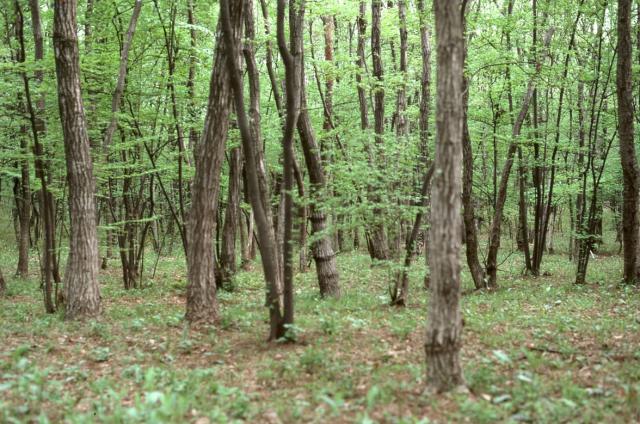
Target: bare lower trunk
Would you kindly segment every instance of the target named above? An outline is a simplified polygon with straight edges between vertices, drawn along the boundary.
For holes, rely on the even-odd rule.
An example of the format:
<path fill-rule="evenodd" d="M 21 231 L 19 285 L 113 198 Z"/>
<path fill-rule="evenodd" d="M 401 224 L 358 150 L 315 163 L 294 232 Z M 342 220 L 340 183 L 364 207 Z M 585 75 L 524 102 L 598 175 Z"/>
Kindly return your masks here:
<path fill-rule="evenodd" d="M 640 172 L 638 168 L 634 138 L 634 110 L 632 86 L 632 72 L 631 14 L 632 0 L 618 0 L 618 17 L 617 24 L 618 28 L 617 61 L 617 89 L 620 156 L 623 175 L 623 198 L 622 225 L 624 268 L 623 279 L 628 283 L 636 283 L 639 277 L 640 268 L 637 263 L 639 230 L 638 209 L 638 200 L 640 185 Z"/>
<path fill-rule="evenodd" d="M 233 96 L 246 164 L 247 188 L 255 216 L 264 273 L 267 288 L 266 299 L 266 305 L 269 310 L 270 322 L 270 329 L 269 338 L 273 340 L 283 336 L 283 317 L 280 299 L 281 276 L 277 254 L 277 248 L 273 228 L 271 216 L 267 210 L 269 206 L 266 201 L 269 197 L 266 181 L 260 181 L 265 175 L 261 159 L 259 129 L 260 116 L 259 111 L 259 91 L 258 74 L 252 47 L 245 44 L 244 51 L 245 59 L 248 68 L 251 109 L 248 117 L 245 111 L 242 78 L 238 64 L 232 60 L 227 60 L 234 94 Z M 224 38 L 227 49 L 232 55 L 237 51 L 238 47 L 232 35 L 232 30 L 229 21 L 229 0 L 220 0 L 221 20 L 224 31 Z M 247 35 L 250 40 L 254 39 L 253 20 L 249 17 L 245 23 L 247 27 Z M 252 0 L 245 0 L 247 17 L 251 16 L 253 5 Z M 251 125 L 249 119 L 251 115 Z"/>
<path fill-rule="evenodd" d="M 1 269 L 0 272 L 0 297 L 4 296 L 6 293 L 6 283 L 3 275 Z"/>
<path fill-rule="evenodd" d="M 231 56 L 222 38 L 222 22 L 219 23 L 216 49 L 210 83 L 209 99 L 202 136 L 197 146 L 195 173 L 192 185 L 192 206 L 189 214 L 187 259 L 189 279 L 187 291 L 186 319 L 192 323 L 211 323 L 216 321 L 218 312 L 214 266 L 214 239 L 216 223 L 215 218 L 218 203 L 220 186 L 220 171 L 223 160 L 232 101 L 232 90 L 230 84 L 230 68 L 226 65 L 228 61 L 238 62 L 239 57 Z M 229 31 L 234 43 L 238 43 L 242 35 L 243 14 L 243 3 L 235 1 L 229 12 Z"/>
<path fill-rule="evenodd" d="M 236 271 L 236 241 L 237 231 L 239 227 L 239 206 L 241 171 L 241 155 L 240 148 L 236 147 L 231 152 L 229 159 L 229 182 L 227 204 L 222 234 L 222 245 L 218 263 L 217 276 L 219 276 L 218 287 L 229 289 L 233 289 L 233 276 Z"/>
<path fill-rule="evenodd" d="M 461 219 L 461 175 L 464 110 L 462 98 L 464 45 L 460 6 L 458 1 L 434 0 L 438 46 L 437 51 L 437 136 L 431 202 L 431 249 L 429 257 L 431 280 L 425 347 L 427 366 L 427 389 L 437 393 L 447 391 L 464 384 L 460 359 L 460 352 L 462 340 L 462 319 L 460 307 L 460 297 L 461 283 L 460 279 Z"/>
<path fill-rule="evenodd" d="M 54 46 L 60 115 L 63 131 L 69 193 L 70 236 L 69 247 L 69 254 L 65 276 L 65 319 L 80 319 L 99 315 L 101 311 L 101 301 L 98 280 L 98 246 L 95 213 L 95 183 L 81 92 L 78 44 L 76 28 L 76 1 L 55 0 L 54 5 Z"/>

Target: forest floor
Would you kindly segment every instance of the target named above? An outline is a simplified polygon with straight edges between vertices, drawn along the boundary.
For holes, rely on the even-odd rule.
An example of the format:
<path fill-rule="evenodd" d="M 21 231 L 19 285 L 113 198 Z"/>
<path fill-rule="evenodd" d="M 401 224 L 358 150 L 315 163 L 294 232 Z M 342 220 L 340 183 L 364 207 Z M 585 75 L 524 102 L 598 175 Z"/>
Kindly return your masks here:
<path fill-rule="evenodd" d="M 401 309 L 388 306 L 388 285 L 392 272 L 383 266 L 372 267 L 367 255 L 347 253 L 338 256 L 344 296 L 338 301 L 318 299 L 314 270 L 296 276 L 296 344 L 266 343 L 267 327 L 263 285 L 259 266 L 237 276 L 235 292 L 219 292 L 221 319 L 217 327 L 189 330 L 183 321 L 185 282 L 183 258 L 162 259 L 154 279 L 145 280 L 145 288 L 126 292 L 122 288 L 116 259 L 101 276 L 104 315 L 100 320 L 83 323 L 64 322 L 59 314 L 45 315 L 37 282 L 37 262 L 32 262 L 33 278 L 26 280 L 10 278 L 8 297 L 0 300 L 0 422 L 208 423 L 227 422 L 407 423 L 452 422 L 632 422 L 640 420 L 640 290 L 619 285 L 621 258 L 604 255 L 590 262 L 589 285 L 573 286 L 574 265 L 563 256 L 549 255 L 544 260 L 545 277 L 522 277 L 519 255 L 510 256 L 501 267 L 499 291 L 473 292 L 465 272 L 463 365 L 470 392 L 429 397 L 422 394 L 425 384 L 423 341 L 427 295 L 422 286 L 423 267 L 417 265 L 411 274 L 410 307 Z M 9 274 L 8 259 L 3 269 Z"/>

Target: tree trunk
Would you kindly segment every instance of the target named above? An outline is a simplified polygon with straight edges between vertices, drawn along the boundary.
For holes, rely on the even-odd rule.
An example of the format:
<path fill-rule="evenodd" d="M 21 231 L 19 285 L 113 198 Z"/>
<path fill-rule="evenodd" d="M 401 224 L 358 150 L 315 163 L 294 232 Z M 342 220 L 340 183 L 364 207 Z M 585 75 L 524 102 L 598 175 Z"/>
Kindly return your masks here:
<path fill-rule="evenodd" d="M 331 237 L 327 230 L 327 217 L 321 206 L 323 198 L 322 197 L 326 190 L 326 179 L 320 153 L 307 109 L 306 90 L 302 86 L 301 91 L 301 112 L 297 124 L 298 130 L 311 185 L 311 194 L 313 201 L 310 208 L 311 221 L 313 236 L 318 239 L 312 244 L 312 254 L 314 259 L 321 296 L 340 297 L 339 276 L 336 257 Z M 304 60 L 301 62 L 302 81 L 304 81 Z"/>
<path fill-rule="evenodd" d="M 245 168 L 247 176 L 248 190 L 255 217 L 264 274 L 267 285 L 267 294 L 266 305 L 269 310 L 270 320 L 269 340 L 276 340 L 284 335 L 283 317 L 280 298 L 281 276 L 277 254 L 277 249 L 271 216 L 267 210 L 269 205 L 265 203 L 269 197 L 267 186 L 261 180 L 264 176 L 264 165 L 261 160 L 259 130 L 259 93 L 258 74 L 252 47 L 244 45 L 245 59 L 248 68 L 251 108 L 250 112 L 251 124 L 245 111 L 244 102 L 242 76 L 238 63 L 233 58 L 238 47 L 234 39 L 229 16 L 229 0 L 220 0 L 221 18 L 226 49 L 232 54 L 227 61 L 227 65 L 230 71 L 233 96 L 246 164 Z M 246 14 L 251 13 L 253 5 L 251 0 L 244 0 Z M 245 24 L 251 23 L 253 19 L 247 19 Z"/>
<path fill-rule="evenodd" d="M 473 166 L 472 143 L 468 126 L 468 117 L 469 85 L 467 76 L 463 75 L 463 138 L 462 142 L 463 162 L 463 171 L 462 192 L 463 214 L 464 232 L 466 248 L 466 260 L 476 289 L 482 289 L 486 287 L 485 274 L 478 257 L 478 241 L 475 216 L 475 206 L 473 196 Z M 466 39 L 463 38 L 464 45 L 463 49 L 464 59 L 466 63 L 467 52 Z M 463 27 L 466 31 L 466 20 L 465 16 L 466 10 L 462 10 Z"/>
<path fill-rule="evenodd" d="M 415 218 L 411 231 L 407 237 L 405 244 L 405 257 L 402 270 L 397 272 L 395 278 L 395 284 L 391 294 L 391 304 L 397 306 L 406 306 L 408 301 L 409 279 L 408 272 L 414 256 L 416 252 L 416 242 L 422 225 L 422 221 L 428 200 L 428 192 L 430 188 L 430 183 L 433 173 L 434 168 L 432 165 L 427 171 L 424 176 L 420 195 L 421 200 L 418 205 L 420 209 Z"/>
<path fill-rule="evenodd" d="M 381 22 L 382 0 L 372 0 L 371 50 L 372 55 L 374 84 L 374 127 L 377 155 L 378 167 L 384 167 L 384 160 L 383 147 L 384 141 L 383 137 L 384 133 L 384 106 L 385 94 L 383 82 L 383 71 L 381 45 Z M 387 236 L 384 224 L 384 210 L 380 204 L 381 199 L 379 193 L 374 193 L 372 200 L 374 204 L 374 222 L 370 227 L 370 236 L 368 241 L 370 254 L 372 259 L 381 260 L 388 260 L 390 256 Z M 374 190 L 382 190 L 384 187 L 374 187 Z"/>
<path fill-rule="evenodd" d="M 632 0 L 618 0 L 618 15 L 617 24 L 618 30 L 617 53 L 617 91 L 620 156 L 623 175 L 623 198 L 622 225 L 624 267 L 623 276 L 624 282 L 634 283 L 638 280 L 640 269 L 637 263 L 639 222 L 638 217 L 638 198 L 640 186 L 640 180 L 634 140 L 634 111 L 632 85 L 632 79 L 631 8 Z"/>
<path fill-rule="evenodd" d="M 0 272 L 0 297 L 4 296 L 6 293 L 6 283 L 3 275 L 1 269 Z"/>
<path fill-rule="evenodd" d="M 93 167 L 85 119 L 80 82 L 80 73 L 76 17 L 77 1 L 54 0 L 54 46 L 59 106 L 64 142 L 67 174 L 70 229 L 69 254 L 65 276 L 65 319 L 81 319 L 99 315 L 101 311 L 101 301 L 98 280 L 98 248 L 95 207 L 95 180 L 93 176 Z"/>
<path fill-rule="evenodd" d="M 241 169 L 242 161 L 240 147 L 236 147 L 231 150 L 229 158 L 229 180 L 227 204 L 222 234 L 222 246 L 218 262 L 217 276 L 220 276 L 216 286 L 230 290 L 233 290 L 233 276 L 236 271 L 236 243 L 237 229 L 239 228 L 240 192 Z"/>
<path fill-rule="evenodd" d="M 215 53 L 210 83 L 209 97 L 203 132 L 197 147 L 197 153 L 195 157 L 195 172 L 191 189 L 192 203 L 189 215 L 188 236 L 188 252 L 187 259 L 189 279 L 187 290 L 186 319 L 191 323 L 214 323 L 218 313 L 214 267 L 214 240 L 216 223 L 215 216 L 218 207 L 220 184 L 220 173 L 224 157 L 225 145 L 228 131 L 232 100 L 232 89 L 230 85 L 230 72 L 226 61 L 238 61 L 239 57 L 230 54 L 223 39 L 223 25 L 229 25 L 232 42 L 237 43 L 242 38 L 243 10 L 242 2 L 234 3 L 229 12 L 229 22 L 219 23 Z"/>
<path fill-rule="evenodd" d="M 121 102 L 125 87 L 125 82 L 128 71 L 128 63 L 129 53 L 140 13 L 142 5 L 142 0 L 135 0 L 134 6 L 125 39 L 120 54 L 120 61 L 118 77 L 115 89 L 112 96 L 111 111 L 111 120 L 105 132 L 103 143 L 103 149 L 107 150 L 111 144 L 118 122 L 118 113 L 120 109 Z"/>
<path fill-rule="evenodd" d="M 486 271 L 488 279 L 488 286 L 491 288 L 497 288 L 497 257 L 500 245 L 501 229 L 504 208 L 506 200 L 509 177 L 514 158 L 518 145 L 518 140 L 523 122 L 528 112 L 536 82 L 536 77 L 542 69 L 542 56 L 537 59 L 534 73 L 528 84 L 527 90 L 523 99 L 520 111 L 513 125 L 512 134 L 512 140 L 507 152 L 500 178 L 500 182 L 496 199 L 496 206 L 490 232 L 490 237 L 486 265 Z M 545 36 L 545 51 L 551 40 L 553 33 L 553 29 L 550 29 Z"/>
<path fill-rule="evenodd" d="M 55 300 L 58 296 L 54 294 L 53 283 L 57 292 L 59 280 L 55 247 L 55 201 L 52 194 L 48 189 L 48 185 L 51 180 L 51 170 L 46 161 L 44 148 L 40 140 L 46 136 L 45 113 L 45 98 L 42 94 L 36 101 L 36 111 L 33 106 L 30 91 L 30 84 L 26 74 L 23 74 L 25 93 L 32 128 L 35 176 L 39 179 L 41 187 L 38 198 L 44 231 L 41 266 L 41 278 L 43 289 L 45 309 L 47 313 L 55 312 Z M 36 63 L 42 62 L 44 55 L 44 41 L 42 33 L 39 4 L 38 0 L 29 0 L 32 28 L 35 48 L 34 57 Z M 36 70 L 35 79 L 38 84 L 42 83 L 44 75 L 43 70 Z"/>
<path fill-rule="evenodd" d="M 460 2 L 447 0 L 434 0 L 437 41 L 437 136 L 431 202 L 431 249 L 429 257 L 431 287 L 425 345 L 428 390 L 439 393 L 464 385 L 460 356 L 462 329 L 463 325 L 460 307 L 461 283 L 460 279 L 461 217 L 461 174 L 464 109 L 462 100 L 464 44 Z"/>
<path fill-rule="evenodd" d="M 22 123 L 20 133 L 20 148 L 23 159 L 19 160 L 20 177 L 17 181 L 17 190 L 15 191 L 19 225 L 18 238 L 18 259 L 16 275 L 25 278 L 28 276 L 30 239 L 30 226 L 32 205 L 31 198 L 29 163 L 27 158 L 28 148 L 27 127 Z M 24 64 L 26 57 L 24 43 L 24 23 L 23 14 L 19 2 L 16 0 L 15 4 L 16 14 L 15 31 L 19 42 L 19 46 L 17 54 L 17 61 Z M 25 110 L 20 97 L 20 102 L 19 109 Z M 23 78 L 26 84 L 28 84 L 27 76 L 23 74 Z M 27 102 L 32 101 L 27 98 Z"/>

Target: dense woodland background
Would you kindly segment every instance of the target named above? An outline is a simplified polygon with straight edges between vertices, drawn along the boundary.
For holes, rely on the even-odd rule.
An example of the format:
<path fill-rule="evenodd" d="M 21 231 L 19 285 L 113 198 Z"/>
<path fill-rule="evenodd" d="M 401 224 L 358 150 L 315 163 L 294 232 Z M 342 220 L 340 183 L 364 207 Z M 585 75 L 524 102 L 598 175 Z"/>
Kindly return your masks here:
<path fill-rule="evenodd" d="M 635 150 L 640 96 L 640 4 L 626 0 L 299 1 L 269 0 L 100 0 L 72 1 L 2 0 L 0 60 L 0 230 L 0 306 L 0 421 L 124 421 L 157 422 L 297 421 L 422 422 L 438 421 L 625 422 L 640 419 L 637 282 L 640 276 L 638 210 L 640 179 Z M 448 391 L 462 385 L 468 389 L 434 397 L 421 394 Z"/>

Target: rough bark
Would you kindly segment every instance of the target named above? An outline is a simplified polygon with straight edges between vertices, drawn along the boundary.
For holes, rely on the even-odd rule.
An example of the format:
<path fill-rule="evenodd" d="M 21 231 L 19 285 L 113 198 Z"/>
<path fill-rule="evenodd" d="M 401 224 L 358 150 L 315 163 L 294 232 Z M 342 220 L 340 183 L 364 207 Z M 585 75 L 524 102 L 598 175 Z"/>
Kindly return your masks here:
<path fill-rule="evenodd" d="M 464 235 L 466 247 L 465 251 L 467 263 L 476 289 L 481 289 L 486 287 L 485 275 L 484 270 L 479 260 L 478 251 L 478 241 L 475 217 L 475 206 L 473 196 L 473 165 L 472 142 L 469 131 L 468 122 L 469 84 L 467 76 L 463 75 L 463 143 L 462 147 L 463 155 L 463 169 L 462 192 Z M 463 28 L 466 28 L 466 20 L 465 16 L 466 10 L 462 10 L 461 15 L 463 22 Z M 464 46 L 464 59 L 466 62 L 467 52 L 466 39 L 463 38 Z"/>
<path fill-rule="evenodd" d="M 460 307 L 460 297 L 461 283 L 460 279 L 461 217 L 461 177 L 463 126 L 464 111 L 462 101 L 464 43 L 459 1 L 434 0 L 437 41 L 437 136 L 431 202 L 431 239 L 432 247 L 429 257 L 431 284 L 425 345 L 428 390 L 439 393 L 464 385 L 460 356 L 462 337 L 462 319 Z"/>
<path fill-rule="evenodd" d="M 54 46 L 57 82 L 58 101 L 64 141 L 68 189 L 68 203 L 70 219 L 70 230 L 69 253 L 65 275 L 65 319 L 80 319 L 99 315 L 101 311 L 101 301 L 98 280 L 98 246 L 95 213 L 95 181 L 93 175 L 93 166 L 84 112 L 80 82 L 80 73 L 76 18 L 77 8 L 77 1 L 54 0 Z"/>
<path fill-rule="evenodd" d="M 312 245 L 312 254 L 314 259 L 321 296 L 340 297 L 339 276 L 336 257 L 331 238 L 327 231 L 327 216 L 320 206 L 326 191 L 326 178 L 318 144 L 313 130 L 307 108 L 306 91 L 303 85 L 301 89 L 301 110 L 297 125 L 305 161 L 311 185 L 311 194 L 313 202 L 310 208 L 310 216 L 313 234 L 316 239 Z M 304 81 L 304 61 L 301 62 L 302 81 Z"/>
<path fill-rule="evenodd" d="M 15 198 L 18 214 L 19 229 L 18 236 L 18 259 L 16 275 L 26 279 L 28 275 L 29 264 L 30 230 L 31 212 L 32 208 L 31 199 L 30 177 L 28 156 L 28 146 L 27 129 L 24 123 L 21 127 L 20 142 L 20 148 L 23 158 L 19 160 L 20 177 L 17 182 L 16 198 Z M 26 58 L 24 43 L 24 22 L 22 10 L 18 0 L 15 4 L 16 17 L 15 28 L 16 36 L 19 42 L 19 46 L 16 59 L 20 63 L 24 63 Z M 25 84 L 29 84 L 23 72 Z M 24 109 L 22 103 L 19 108 Z M 29 98 L 26 102 L 30 102 Z"/>
<path fill-rule="evenodd" d="M 283 157 L 284 229 L 283 250 L 283 265 L 284 277 L 283 281 L 284 295 L 284 307 L 283 326 L 292 325 L 294 320 L 293 297 L 293 265 L 292 261 L 293 251 L 292 235 L 293 223 L 293 199 L 292 195 L 294 158 L 293 141 L 300 114 L 302 94 L 302 56 L 303 42 L 302 29 L 305 6 L 305 1 L 289 1 L 289 44 L 287 45 L 284 26 L 285 18 L 286 0 L 278 0 L 277 39 L 278 48 L 285 68 L 286 104 L 286 113 L 282 139 Z"/>
<path fill-rule="evenodd" d="M 632 85 L 632 64 L 631 21 L 632 0 L 618 0 L 618 12 L 617 27 L 618 31 L 617 52 L 617 81 L 616 88 L 617 96 L 620 158 L 623 174 L 623 194 L 622 229 L 624 266 L 623 275 L 624 282 L 635 283 L 638 279 L 640 270 L 637 263 L 638 237 L 639 224 L 638 217 L 638 198 L 640 186 L 640 180 L 634 140 L 634 111 Z"/>
<path fill-rule="evenodd" d="M 242 162 L 240 147 L 236 147 L 231 150 L 229 157 L 229 184 L 228 189 L 227 204 L 225 212 L 225 218 L 222 231 L 222 244 L 218 264 L 217 275 L 219 279 L 217 286 L 230 290 L 233 289 L 233 276 L 236 271 L 236 247 L 237 231 L 239 227 L 240 193 L 241 170 Z"/>
<path fill-rule="evenodd" d="M 187 289 L 186 319 L 192 323 L 212 323 L 217 319 L 218 309 L 216 297 L 216 290 L 213 249 L 216 223 L 215 216 L 218 206 L 221 170 L 224 154 L 232 102 L 232 90 L 230 84 L 230 72 L 227 65 L 228 61 L 238 62 L 239 57 L 231 56 L 224 42 L 222 26 L 227 23 L 230 27 L 230 35 L 237 44 L 242 37 L 243 11 L 242 2 L 235 2 L 229 10 L 229 22 L 218 23 L 217 39 L 209 90 L 209 97 L 203 132 L 197 146 L 197 152 L 195 156 L 195 172 L 191 189 L 192 197 L 191 209 L 189 213 L 187 258 L 189 283 Z"/>
<path fill-rule="evenodd" d="M 45 310 L 49 313 L 53 313 L 56 309 L 54 302 L 58 297 L 53 288 L 54 281 L 56 292 L 59 281 L 55 248 L 56 244 L 55 239 L 55 201 L 52 194 L 48 189 L 48 184 L 52 177 L 50 167 L 46 161 L 46 156 L 43 145 L 40 140 L 46 136 L 45 112 L 45 99 L 44 94 L 40 95 L 36 101 L 36 108 L 33 107 L 30 91 L 30 82 L 26 75 L 23 75 L 27 103 L 33 135 L 33 145 L 35 176 L 39 179 L 41 188 L 38 194 L 38 200 L 42 221 L 44 235 L 43 240 L 41 268 L 41 276 L 44 298 Z M 39 64 L 44 58 L 44 42 L 40 14 L 39 0 L 29 0 L 32 30 L 34 41 L 34 60 Z M 35 81 L 39 84 L 43 82 L 44 72 L 38 68 L 35 72 Z"/>
<path fill-rule="evenodd" d="M 248 117 L 246 112 L 244 103 L 242 75 L 238 63 L 232 59 L 238 49 L 229 20 L 229 0 L 221 0 L 220 4 L 221 12 L 221 19 L 226 49 L 232 54 L 227 60 L 234 96 L 233 96 L 246 164 L 247 188 L 255 218 L 264 274 L 267 286 L 266 305 L 269 310 L 270 320 L 270 328 L 269 339 L 274 340 L 284 336 L 283 317 L 280 298 L 281 276 L 277 254 L 277 248 L 271 218 L 267 211 L 269 205 L 265 205 L 265 199 L 269 199 L 267 187 L 261 183 L 258 167 L 264 168 L 260 160 L 258 146 L 259 104 L 258 75 L 252 50 L 248 51 L 245 46 L 245 59 L 250 56 L 247 61 L 251 102 L 251 109 Z M 252 11 L 252 0 L 245 0 L 246 12 Z M 251 115 L 251 125 L 249 119 Z"/>
<path fill-rule="evenodd" d="M 381 13 L 383 5 L 381 0 L 373 0 L 371 8 L 372 12 L 371 37 L 371 47 L 373 70 L 373 76 L 375 81 L 374 90 L 374 127 L 376 146 L 378 151 L 377 154 L 378 167 L 384 167 L 384 155 L 382 152 L 382 146 L 384 142 L 384 118 L 385 110 L 384 106 L 385 98 L 385 92 L 383 82 L 384 71 L 383 70 L 381 46 Z M 390 258 L 387 235 L 385 230 L 383 217 L 384 212 L 380 205 L 380 195 L 374 192 L 371 199 L 374 204 L 374 218 L 375 222 L 371 225 L 368 241 L 369 251 L 372 259 L 381 260 L 386 260 Z M 374 190 L 381 190 L 383 187 L 374 187 Z"/>

